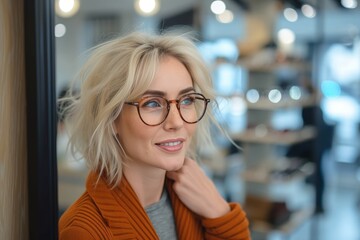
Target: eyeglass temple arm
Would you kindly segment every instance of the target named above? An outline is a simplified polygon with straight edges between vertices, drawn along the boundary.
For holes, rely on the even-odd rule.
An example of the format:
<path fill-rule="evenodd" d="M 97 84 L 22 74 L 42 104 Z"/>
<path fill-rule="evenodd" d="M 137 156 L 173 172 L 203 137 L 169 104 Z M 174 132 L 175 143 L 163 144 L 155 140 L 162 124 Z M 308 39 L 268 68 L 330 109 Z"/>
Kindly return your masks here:
<path fill-rule="evenodd" d="M 205 103 L 209 103 L 210 101 L 210 99 L 197 97 L 197 99 L 204 100 L 207 102 Z"/>
<path fill-rule="evenodd" d="M 138 102 L 125 102 L 125 104 L 136 106 L 140 105 L 139 104 Z"/>

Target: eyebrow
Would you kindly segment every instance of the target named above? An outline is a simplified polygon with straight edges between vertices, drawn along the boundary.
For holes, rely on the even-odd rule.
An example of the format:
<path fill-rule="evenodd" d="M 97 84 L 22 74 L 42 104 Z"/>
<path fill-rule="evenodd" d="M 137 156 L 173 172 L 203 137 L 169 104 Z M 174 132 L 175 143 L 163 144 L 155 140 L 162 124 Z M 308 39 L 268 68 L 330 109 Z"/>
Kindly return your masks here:
<path fill-rule="evenodd" d="M 153 95 L 160 96 L 164 97 L 166 94 L 165 92 L 156 90 L 150 90 L 146 91 L 143 95 Z M 189 87 L 187 88 L 186 88 L 180 91 L 178 95 L 182 95 L 193 91 L 195 92 L 195 91 L 194 87 Z"/>

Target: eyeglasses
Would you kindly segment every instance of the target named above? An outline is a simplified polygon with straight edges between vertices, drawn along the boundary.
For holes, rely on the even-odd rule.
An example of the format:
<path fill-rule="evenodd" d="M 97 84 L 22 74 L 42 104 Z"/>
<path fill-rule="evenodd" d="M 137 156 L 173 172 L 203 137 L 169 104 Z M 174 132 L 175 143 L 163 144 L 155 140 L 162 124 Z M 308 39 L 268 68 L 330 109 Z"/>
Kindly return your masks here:
<path fill-rule="evenodd" d="M 179 99 L 172 100 L 168 100 L 162 97 L 158 96 L 149 96 L 143 97 L 140 101 L 134 102 L 125 102 L 125 104 L 136 106 L 138 111 L 139 116 L 143 123 L 149 126 L 155 126 L 159 125 L 164 122 L 168 115 L 170 110 L 170 104 L 175 103 L 181 117 L 183 121 L 187 123 L 192 124 L 196 123 L 201 120 L 204 115 L 206 111 L 207 105 L 210 101 L 210 99 L 204 98 L 206 97 L 199 93 L 192 93 L 181 96 Z"/>

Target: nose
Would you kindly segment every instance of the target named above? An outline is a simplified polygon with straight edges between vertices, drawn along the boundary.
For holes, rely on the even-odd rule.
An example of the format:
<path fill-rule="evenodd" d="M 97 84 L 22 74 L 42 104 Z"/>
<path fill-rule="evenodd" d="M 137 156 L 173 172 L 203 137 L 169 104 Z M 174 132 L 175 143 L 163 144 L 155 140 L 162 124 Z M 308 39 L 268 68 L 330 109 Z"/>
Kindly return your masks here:
<path fill-rule="evenodd" d="M 177 110 L 176 102 L 173 102 L 169 103 L 169 112 L 167 117 L 164 123 L 164 128 L 169 130 L 173 129 L 177 129 L 183 126 L 184 122 L 180 115 L 180 113 L 178 109 Z"/>

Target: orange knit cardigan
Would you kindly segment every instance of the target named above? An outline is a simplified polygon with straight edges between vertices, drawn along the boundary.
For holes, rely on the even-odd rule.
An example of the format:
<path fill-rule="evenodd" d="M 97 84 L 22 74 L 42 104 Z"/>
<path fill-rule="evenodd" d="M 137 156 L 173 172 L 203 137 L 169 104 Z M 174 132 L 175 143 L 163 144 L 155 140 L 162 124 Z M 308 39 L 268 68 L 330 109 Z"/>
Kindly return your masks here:
<path fill-rule="evenodd" d="M 153 226 L 144 209 L 141 205 L 138 198 L 125 177 L 123 177 L 119 187 L 111 189 L 107 184 L 104 178 L 99 179 L 95 173 L 90 173 L 87 180 L 85 193 L 71 206 L 67 210 L 61 217 L 59 223 L 59 240 L 75 239 L 79 240 L 104 239 L 159 239 Z M 173 190 L 171 181 L 167 179 L 167 187 L 173 208 L 178 239 L 183 240 L 224 239 L 228 240 L 233 239 L 246 240 L 250 239 L 250 235 L 248 227 L 248 221 L 239 204 L 234 203 L 230 203 L 231 211 L 224 216 L 214 219 L 207 219 L 201 218 L 193 213 L 182 203 Z"/>

